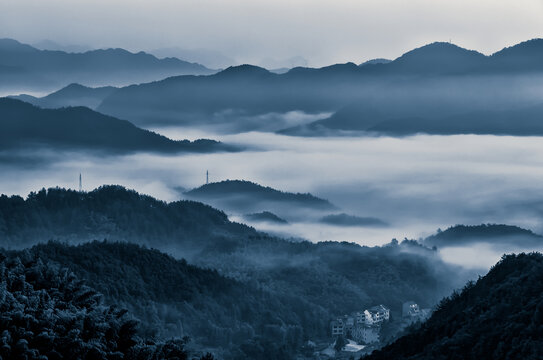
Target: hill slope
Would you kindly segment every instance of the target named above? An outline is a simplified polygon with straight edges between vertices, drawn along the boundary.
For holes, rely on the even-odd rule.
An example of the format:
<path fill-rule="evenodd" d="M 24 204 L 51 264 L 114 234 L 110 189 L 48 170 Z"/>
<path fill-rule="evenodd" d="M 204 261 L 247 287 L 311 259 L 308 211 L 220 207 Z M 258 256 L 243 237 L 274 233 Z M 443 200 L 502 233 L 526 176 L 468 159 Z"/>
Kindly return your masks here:
<path fill-rule="evenodd" d="M 303 210 L 320 211 L 335 209 L 335 206 L 327 200 L 319 198 L 308 193 L 292 193 L 280 191 L 269 187 L 265 187 L 249 181 L 241 180 L 226 180 L 220 182 L 205 184 L 198 188 L 185 192 L 184 196 L 188 198 L 204 202 L 228 212 L 240 213 L 270 211 L 282 217 L 283 215 L 288 216 L 294 212 Z"/>
<path fill-rule="evenodd" d="M 154 337 L 160 339 L 190 337 L 193 348 L 199 350 L 212 348 L 214 352 L 220 352 L 221 357 L 258 359 L 264 357 L 264 353 L 247 349 L 251 343 L 257 344 L 268 353 L 284 359 L 290 358 L 301 345 L 304 337 L 317 335 L 314 331 L 324 326 L 326 314 L 321 308 L 284 294 L 271 294 L 255 287 L 222 276 L 213 270 L 199 268 L 188 264 L 183 260 L 176 260 L 166 254 L 126 243 L 93 242 L 78 246 L 69 246 L 58 243 L 51 243 L 37 246 L 27 251 L 31 256 L 64 266 L 103 294 L 108 304 L 117 304 L 127 309 L 141 321 L 141 334 L 146 337 Z"/>
<path fill-rule="evenodd" d="M 541 334 L 543 326 L 543 257 L 540 253 L 504 256 L 500 262 L 492 268 L 488 274 L 474 283 L 470 283 L 461 291 L 442 301 L 430 319 L 409 334 L 364 359 L 370 360 L 391 359 L 403 360 L 412 359 L 531 359 L 540 359 L 543 355 L 543 341 Z"/>
<path fill-rule="evenodd" d="M 79 107 L 55 109 L 42 109 L 18 100 L 6 98 L 0 98 L 0 149 L 26 149 L 34 147 L 43 147 L 61 149 L 87 149 L 108 152 L 127 152 L 142 151 L 165 152 L 180 152 L 184 151 L 201 152 L 232 150 L 232 148 L 211 140 L 183 141 L 174 141 L 152 132 L 138 128 L 129 122 L 104 115 L 83 107 Z"/>
<path fill-rule="evenodd" d="M 527 247 L 537 245 L 543 245 L 543 236 L 536 234 L 531 231 L 516 226 L 493 224 L 484 224 L 475 226 L 457 225 L 439 232 L 424 239 L 424 244 L 428 246 L 433 246 L 442 247 L 468 245 L 480 242 L 490 243 L 495 245 L 512 244 L 521 247 Z"/>
<path fill-rule="evenodd" d="M 73 106 L 84 106 L 95 110 L 104 99 L 117 89 L 110 86 L 94 88 L 87 87 L 79 84 L 74 83 L 48 95 L 43 97 L 36 97 L 28 95 L 10 96 L 12 98 L 27 102 L 42 108 L 57 108 Z"/>
<path fill-rule="evenodd" d="M 90 192 L 80 193 L 72 190 L 58 189 L 42 190 L 31 194 L 25 199 L 18 196 L 0 196 L 0 232 L 4 246 L 20 248 L 54 239 L 77 243 L 91 240 L 107 238 L 116 241 L 129 241 L 152 246 L 170 245 L 174 244 L 179 246 L 200 244 L 204 247 L 215 241 L 226 243 L 229 237 L 256 235 L 256 231 L 248 227 L 229 222 L 225 214 L 201 203 L 186 201 L 166 203 L 119 186 L 104 186 Z"/>
<path fill-rule="evenodd" d="M 105 306 L 99 293 L 85 285 L 74 274 L 26 252 L 7 257 L 2 253 L 0 262 L 1 276 L 0 283 L 1 293 L 0 304 L 2 311 L 2 319 L 0 323 L 1 339 L 0 356 L 4 359 L 124 359 L 131 360 L 188 359 L 181 342 L 171 341 L 166 344 L 149 339 L 142 340 L 136 336 L 136 322 L 124 310 L 116 308 L 112 302 L 109 306 Z"/>

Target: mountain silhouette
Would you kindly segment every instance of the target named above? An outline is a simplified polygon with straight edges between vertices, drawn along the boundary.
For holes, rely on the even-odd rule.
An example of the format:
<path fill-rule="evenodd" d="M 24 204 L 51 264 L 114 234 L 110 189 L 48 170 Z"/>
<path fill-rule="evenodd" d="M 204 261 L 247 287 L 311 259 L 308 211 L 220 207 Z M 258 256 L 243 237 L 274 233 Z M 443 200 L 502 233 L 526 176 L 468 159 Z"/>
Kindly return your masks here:
<path fill-rule="evenodd" d="M 543 39 L 532 39 L 510 47 L 505 48 L 502 50 L 497 52 L 490 56 L 493 71 L 508 72 L 539 72 L 541 69 L 541 65 L 543 62 Z"/>
<path fill-rule="evenodd" d="M 410 51 L 390 63 L 388 71 L 400 72 L 406 74 L 414 73 L 425 74 L 452 74 L 472 72 L 480 69 L 484 64 L 487 57 L 479 52 L 465 49 L 450 43 L 442 42 L 435 42 Z"/>
<path fill-rule="evenodd" d="M 267 211 L 263 211 L 263 212 L 244 215 L 244 218 L 250 221 L 263 222 L 267 222 L 281 224 L 285 224 L 289 223 L 285 220 L 276 215 L 271 212 Z"/>
<path fill-rule="evenodd" d="M 159 59 L 145 52 L 132 53 L 123 49 L 108 49 L 87 51 L 82 53 L 69 53 L 61 51 L 40 50 L 12 39 L 0 39 L 0 90 L 7 91 L 43 91 L 62 87 L 72 83 L 78 83 L 93 86 L 118 85 L 125 85 L 133 83 L 153 81 L 174 75 L 193 74 L 210 74 L 214 72 L 201 65 L 190 63 L 174 58 Z M 6 67 L 16 68 L 16 71 L 7 71 Z"/>
<path fill-rule="evenodd" d="M 74 106 L 84 106 L 93 109 L 99 106 L 103 99 L 117 89 L 117 88 L 111 86 L 94 88 L 84 86 L 79 84 L 73 83 L 55 92 L 43 97 L 36 97 L 24 94 L 10 97 L 12 98 L 21 100 L 43 108 L 56 108 Z"/>
<path fill-rule="evenodd" d="M 336 208 L 329 201 L 319 198 L 308 193 L 293 193 L 285 192 L 244 180 L 226 180 L 219 182 L 206 184 L 191 190 L 184 193 L 184 197 L 204 202 L 229 212 L 243 213 L 269 211 L 279 215 L 282 218 L 292 212 L 307 210 L 323 211 Z"/>
<path fill-rule="evenodd" d="M 4 98 L 0 98 L 0 149 L 27 149 L 37 147 L 64 149 L 84 149 L 108 152 L 129 152 L 140 151 L 163 152 L 204 152 L 233 150 L 233 148 L 211 140 L 181 141 L 174 141 L 153 132 L 141 129 L 129 122 L 104 115 L 84 107 L 72 107 L 57 109 L 42 109 L 19 100 Z"/>
<path fill-rule="evenodd" d="M 536 234 L 531 231 L 515 226 L 499 224 L 484 224 L 475 226 L 457 225 L 423 239 L 423 243 L 428 246 L 446 247 L 468 245 L 480 242 L 484 242 L 496 245 L 503 244 L 510 244 L 522 247 L 539 246 L 543 245 L 543 236 Z"/>
<path fill-rule="evenodd" d="M 543 40 L 532 40 L 489 56 L 448 43 L 437 42 L 410 51 L 390 62 L 371 63 L 360 67 L 353 63 L 337 64 L 321 68 L 296 67 L 280 75 L 252 65 L 234 66 L 211 76 L 178 76 L 155 82 L 122 88 L 106 97 L 98 109 L 113 116 L 130 119 L 137 124 L 150 124 L 165 123 L 198 127 L 201 123 L 212 126 L 227 125 L 239 132 L 271 128 L 265 114 L 280 114 L 297 111 L 313 114 L 344 112 L 336 117 L 304 127 L 307 133 L 325 134 L 322 130 L 371 131 L 395 134 L 393 130 L 370 127 L 385 121 L 401 122 L 411 126 L 408 133 L 424 132 L 441 133 L 425 123 L 418 125 L 413 119 L 431 121 L 471 113 L 514 111 L 521 108 L 535 106 L 533 97 L 527 95 L 534 86 L 538 86 L 537 77 L 527 75 L 527 68 L 532 72 L 543 72 L 543 62 L 537 60 L 543 50 Z M 465 122 L 458 126 L 452 124 L 443 132 L 506 133 L 517 131 L 514 126 L 504 127 L 499 124 L 493 129 L 492 121 L 473 119 L 473 126 Z M 363 109 L 373 108 L 380 115 L 375 118 L 356 112 L 356 107 Z M 298 129 L 288 129 L 285 133 L 296 134 Z M 334 124 L 341 119 L 342 124 Z"/>

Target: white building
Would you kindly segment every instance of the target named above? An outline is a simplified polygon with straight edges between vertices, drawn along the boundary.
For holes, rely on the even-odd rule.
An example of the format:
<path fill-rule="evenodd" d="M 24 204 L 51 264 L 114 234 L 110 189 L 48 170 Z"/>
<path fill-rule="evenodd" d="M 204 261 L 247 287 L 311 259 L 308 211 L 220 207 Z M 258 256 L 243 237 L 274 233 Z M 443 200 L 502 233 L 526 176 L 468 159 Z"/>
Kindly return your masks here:
<path fill-rule="evenodd" d="M 381 341 L 380 340 L 379 334 L 380 332 L 380 326 L 370 326 L 362 324 L 357 324 L 351 332 L 352 338 L 356 341 L 360 343 L 369 344 Z"/>
<path fill-rule="evenodd" d="M 402 306 L 402 316 L 410 318 L 415 317 L 419 317 L 420 313 L 420 310 L 418 304 L 412 301 L 407 301 L 409 302 L 405 302 Z"/>
<path fill-rule="evenodd" d="M 427 320 L 431 315 L 432 312 L 431 309 L 420 309 L 419 305 L 412 301 L 407 301 L 402 306 L 402 315 L 404 319 L 410 322 L 423 321 Z"/>
<path fill-rule="evenodd" d="M 390 310 L 383 305 L 378 305 L 360 312 L 355 312 L 350 315 L 345 315 L 336 319 L 331 322 L 331 333 L 333 337 L 340 336 L 347 336 L 358 342 L 368 344 L 379 341 L 379 337 L 380 327 L 383 322 L 390 320 Z"/>

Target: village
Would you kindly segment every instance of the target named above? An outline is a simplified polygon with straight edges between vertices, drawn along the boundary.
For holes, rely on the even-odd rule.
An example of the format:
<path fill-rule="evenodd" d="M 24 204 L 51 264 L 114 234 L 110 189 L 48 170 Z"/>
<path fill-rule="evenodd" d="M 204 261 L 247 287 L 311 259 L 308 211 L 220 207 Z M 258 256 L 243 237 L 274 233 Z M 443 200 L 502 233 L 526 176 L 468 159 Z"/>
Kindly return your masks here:
<path fill-rule="evenodd" d="M 307 344 L 308 350 L 314 350 L 311 358 L 318 359 L 356 359 L 377 349 L 389 342 L 398 333 L 411 324 L 428 319 L 431 314 L 431 309 L 426 308 L 421 309 L 418 304 L 413 301 L 409 301 L 402 304 L 401 310 L 396 311 L 399 316 L 391 317 L 391 309 L 382 304 L 366 309 L 339 316 L 330 322 L 330 335 L 333 342 L 323 347 L 319 350 L 317 345 L 311 342 Z"/>

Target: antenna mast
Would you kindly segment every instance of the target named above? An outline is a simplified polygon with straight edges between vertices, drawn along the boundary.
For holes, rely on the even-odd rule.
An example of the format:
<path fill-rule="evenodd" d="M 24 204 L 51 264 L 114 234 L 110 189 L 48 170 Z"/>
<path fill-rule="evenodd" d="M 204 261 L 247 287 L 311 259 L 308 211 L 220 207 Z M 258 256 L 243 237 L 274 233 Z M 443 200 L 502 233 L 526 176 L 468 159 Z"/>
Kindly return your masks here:
<path fill-rule="evenodd" d="M 80 172 L 79 177 L 79 192 L 82 192 L 82 176 Z"/>

